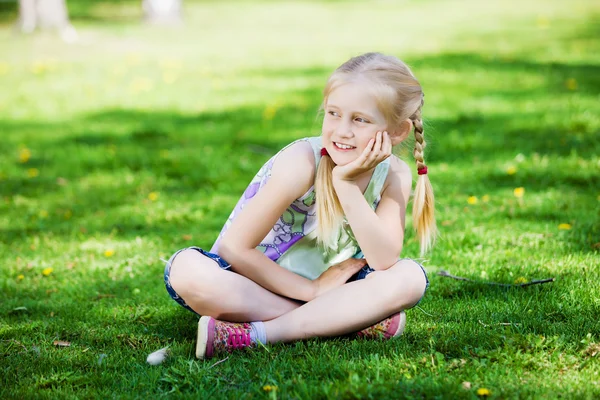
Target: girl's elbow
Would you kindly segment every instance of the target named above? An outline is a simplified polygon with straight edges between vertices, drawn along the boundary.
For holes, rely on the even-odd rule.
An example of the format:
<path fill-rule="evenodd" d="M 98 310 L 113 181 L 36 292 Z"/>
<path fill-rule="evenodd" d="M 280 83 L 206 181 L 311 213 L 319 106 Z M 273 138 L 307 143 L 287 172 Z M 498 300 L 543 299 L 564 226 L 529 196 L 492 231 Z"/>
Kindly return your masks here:
<path fill-rule="evenodd" d="M 231 263 L 235 257 L 235 247 L 233 243 L 225 238 L 223 238 L 219 244 L 218 252 L 220 257 L 221 257 Z"/>
<path fill-rule="evenodd" d="M 394 255 L 389 258 L 382 258 L 378 259 L 373 262 L 368 262 L 368 265 L 375 270 L 379 271 L 384 270 L 386 270 L 390 268 L 397 263 L 400 258 L 400 252 L 396 252 L 398 253 L 394 253 Z"/>

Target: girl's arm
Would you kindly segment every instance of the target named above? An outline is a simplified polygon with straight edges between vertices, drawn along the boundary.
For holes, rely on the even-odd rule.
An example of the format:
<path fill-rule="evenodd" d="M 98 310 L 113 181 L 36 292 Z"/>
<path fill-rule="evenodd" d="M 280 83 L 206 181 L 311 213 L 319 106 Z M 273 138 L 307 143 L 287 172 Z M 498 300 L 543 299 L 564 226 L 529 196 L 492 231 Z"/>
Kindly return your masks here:
<path fill-rule="evenodd" d="M 404 234 L 406 210 L 412 184 L 412 178 L 410 168 L 402 161 L 395 157 L 392 157 L 381 200 L 376 210 L 373 211 L 355 181 L 346 179 L 341 179 L 334 174 L 333 183 L 348 222 L 365 257 L 370 267 L 376 270 L 387 269 L 397 262 L 402 249 Z M 376 142 L 374 148 L 381 148 L 381 144 Z"/>
<path fill-rule="evenodd" d="M 256 248 L 272 228 L 278 219 L 293 201 L 305 194 L 314 182 L 315 167 L 313 151 L 309 143 L 300 142 L 284 150 L 276 159 L 272 168 L 272 174 L 269 180 L 245 206 L 222 237 L 219 248 L 219 255 L 232 264 L 233 270 L 249 278 L 268 290 L 283 296 L 304 301 L 311 301 L 315 296 L 316 287 L 313 282 L 281 267 Z"/>

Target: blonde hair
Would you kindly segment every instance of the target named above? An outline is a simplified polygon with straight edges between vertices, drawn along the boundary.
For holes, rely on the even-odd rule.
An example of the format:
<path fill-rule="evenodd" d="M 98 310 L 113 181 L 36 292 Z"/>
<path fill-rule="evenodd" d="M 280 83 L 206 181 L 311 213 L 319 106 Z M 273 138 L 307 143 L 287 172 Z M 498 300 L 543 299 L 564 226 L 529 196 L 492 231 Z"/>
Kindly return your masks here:
<path fill-rule="evenodd" d="M 389 126 L 399 126 L 402 121 L 410 119 L 414 126 L 415 145 L 413 153 L 418 171 L 426 167 L 423 154 L 426 144 L 423 134 L 422 109 L 424 96 L 421 86 L 407 65 L 393 56 L 387 56 L 380 53 L 367 53 L 350 59 L 335 70 L 328 80 L 324 90 L 322 109 L 326 104 L 330 93 L 342 84 L 358 78 L 365 78 L 372 84 L 379 109 L 385 117 Z M 321 158 L 316 174 L 315 189 L 317 196 L 317 239 L 319 244 L 326 249 L 335 249 L 343 226 L 344 212 L 333 187 L 332 172 L 336 165 L 330 157 L 325 156 Z M 427 174 L 422 174 L 418 176 L 414 194 L 412 219 L 420 244 L 421 255 L 425 253 L 433 246 L 437 233 L 434 212 L 434 199 L 433 190 Z"/>

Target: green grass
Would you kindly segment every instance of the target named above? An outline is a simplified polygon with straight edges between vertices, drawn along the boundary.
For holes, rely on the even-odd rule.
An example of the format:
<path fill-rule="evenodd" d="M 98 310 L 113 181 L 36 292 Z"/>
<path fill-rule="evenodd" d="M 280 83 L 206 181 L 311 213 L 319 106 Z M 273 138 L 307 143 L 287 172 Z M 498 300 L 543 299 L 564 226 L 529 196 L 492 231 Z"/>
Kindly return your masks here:
<path fill-rule="evenodd" d="M 8 19 L 4 19 L 0 39 L 0 398 L 153 398 L 162 396 L 236 398 L 477 398 L 477 389 L 488 388 L 491 398 L 598 398 L 600 389 L 600 4 L 584 1 L 432 1 L 187 3 L 185 28 L 163 29 L 140 26 L 138 4 L 110 2 L 77 6 L 75 22 L 82 40 L 67 46 L 49 34 L 21 37 L 12 35 Z M 344 339 L 314 340 L 233 355 L 220 364 L 194 360 L 195 317 L 168 298 L 162 283 L 163 259 L 184 245 L 210 246 L 248 181 L 268 157 L 293 139 L 319 133 L 318 109 L 322 87 L 329 73 L 350 56 L 373 49 L 394 54 L 409 62 L 425 88 L 426 155 L 436 196 L 441 238 L 425 264 L 432 284 L 420 308 L 411 310 L 405 336 L 393 342 L 361 342 Z M 503 289 L 480 283 L 459 282 L 436 275 L 440 269 L 476 280 L 507 283 L 553 277 L 553 283 L 523 288 Z M 168 345 L 172 356 L 159 367 L 145 364 L 147 354 Z M 418 245 L 410 231 L 402 255 L 417 258 Z M 54 347 L 54 340 L 70 341 L 70 348 Z M 515 188 L 524 188 L 523 198 L 514 197 Z"/>

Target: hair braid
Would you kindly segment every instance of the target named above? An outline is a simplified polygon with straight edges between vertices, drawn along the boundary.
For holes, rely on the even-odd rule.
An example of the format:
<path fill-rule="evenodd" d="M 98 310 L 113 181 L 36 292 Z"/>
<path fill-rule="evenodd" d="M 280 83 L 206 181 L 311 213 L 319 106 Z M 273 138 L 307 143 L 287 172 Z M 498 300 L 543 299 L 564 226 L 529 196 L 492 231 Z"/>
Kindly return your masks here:
<path fill-rule="evenodd" d="M 432 187 L 427 174 L 418 174 L 417 184 L 415 188 L 413 204 L 413 225 L 419 238 L 420 245 L 422 254 L 426 253 L 429 248 L 431 248 L 437 235 L 437 230 L 434 213 L 434 196 Z M 413 155 L 416 161 L 417 171 L 426 168 L 424 160 L 424 150 L 426 146 L 426 142 L 424 139 L 421 111 L 423 100 L 420 106 L 410 118 L 414 127 L 415 145 Z"/>
<path fill-rule="evenodd" d="M 424 139 L 423 129 L 423 125 L 421 117 L 421 109 L 419 108 L 411 117 L 411 121 L 413 122 L 414 130 L 415 142 L 415 146 L 413 151 L 413 155 L 416 161 L 417 166 L 417 170 L 421 169 L 425 167 L 424 158 L 423 153 L 426 146 L 426 143 Z"/>

